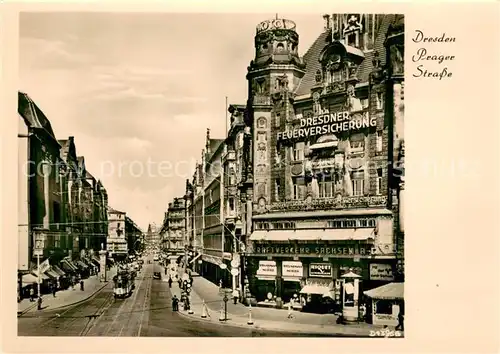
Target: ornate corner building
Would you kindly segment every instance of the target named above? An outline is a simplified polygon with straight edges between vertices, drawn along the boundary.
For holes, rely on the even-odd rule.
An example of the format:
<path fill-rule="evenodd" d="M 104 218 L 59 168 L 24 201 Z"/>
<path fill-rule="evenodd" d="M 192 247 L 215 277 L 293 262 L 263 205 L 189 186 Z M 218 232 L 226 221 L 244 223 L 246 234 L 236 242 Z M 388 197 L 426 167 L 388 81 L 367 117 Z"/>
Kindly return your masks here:
<path fill-rule="evenodd" d="M 347 272 L 353 272 L 361 278 L 363 289 L 370 289 L 401 278 L 404 273 L 404 232 L 400 206 L 404 191 L 404 136 L 403 132 L 404 94 L 404 17 L 396 15 L 333 14 L 325 17 L 325 28 L 302 58 L 298 54 L 299 36 L 292 21 L 284 19 L 265 21 L 257 26 L 255 41 L 255 56 L 248 68 L 248 102 L 242 113 L 240 202 L 236 207 L 235 219 L 242 223 L 238 238 L 243 244 L 238 251 L 243 254 L 241 283 L 248 295 L 260 302 L 270 293 L 286 301 L 306 286 L 318 288 L 318 292 L 334 291 L 340 293 L 340 277 Z M 230 172 L 234 156 L 230 155 L 226 163 Z M 228 138 L 234 148 L 241 141 Z M 234 194 L 228 181 L 228 198 Z"/>

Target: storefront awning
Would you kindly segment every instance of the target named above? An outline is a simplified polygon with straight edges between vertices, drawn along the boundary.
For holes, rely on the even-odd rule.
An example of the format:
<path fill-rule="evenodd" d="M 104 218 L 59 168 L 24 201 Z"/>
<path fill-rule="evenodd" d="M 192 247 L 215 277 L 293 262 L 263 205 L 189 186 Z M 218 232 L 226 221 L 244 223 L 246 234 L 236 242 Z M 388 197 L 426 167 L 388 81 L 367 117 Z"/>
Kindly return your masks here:
<path fill-rule="evenodd" d="M 22 280 L 23 286 L 29 285 L 38 282 L 37 277 L 36 277 L 32 274 L 25 274 L 22 276 Z"/>
<path fill-rule="evenodd" d="M 91 260 L 98 265 L 100 265 L 100 259 L 96 256 L 92 256 Z"/>
<path fill-rule="evenodd" d="M 330 229 L 308 230 L 272 230 L 268 231 L 264 230 L 258 230 L 253 232 L 250 238 L 251 241 L 289 241 L 293 240 L 302 241 L 346 241 L 351 240 L 360 241 L 375 237 L 374 232 L 374 228 L 359 228 L 357 229 Z"/>
<path fill-rule="evenodd" d="M 74 272 L 78 271 L 78 269 L 71 261 L 67 259 L 63 259 L 61 263 L 63 269 L 69 272 Z"/>
<path fill-rule="evenodd" d="M 305 285 L 300 292 L 302 294 L 312 294 L 323 295 L 331 290 L 329 288 L 328 286 L 316 285 L 308 284 L 310 285 Z"/>
<path fill-rule="evenodd" d="M 208 255 L 202 255 L 202 260 L 216 265 L 219 265 L 223 263 L 222 258 L 214 256 Z"/>
<path fill-rule="evenodd" d="M 80 260 L 78 260 L 77 262 L 76 260 L 76 265 L 80 267 L 80 268 L 84 270 L 88 268 L 88 267 L 85 263 Z"/>
<path fill-rule="evenodd" d="M 42 280 L 43 282 L 43 280 L 47 280 L 52 279 L 49 276 L 43 273 L 40 276 Z M 33 271 L 33 276 L 37 277 L 38 275 L 38 274 L 37 270 Z"/>
<path fill-rule="evenodd" d="M 52 265 L 53 270 L 59 275 L 61 276 L 65 276 L 65 272 L 59 268 L 60 267 L 54 265 L 53 267 Z"/>
<path fill-rule="evenodd" d="M 49 276 L 49 277 L 53 279 L 57 279 L 59 278 L 59 274 L 53 269 L 50 269 L 46 271 L 45 274 Z"/>
<path fill-rule="evenodd" d="M 404 297 L 404 283 L 390 283 L 364 292 L 365 295 L 374 299 L 392 300 L 403 299 Z"/>

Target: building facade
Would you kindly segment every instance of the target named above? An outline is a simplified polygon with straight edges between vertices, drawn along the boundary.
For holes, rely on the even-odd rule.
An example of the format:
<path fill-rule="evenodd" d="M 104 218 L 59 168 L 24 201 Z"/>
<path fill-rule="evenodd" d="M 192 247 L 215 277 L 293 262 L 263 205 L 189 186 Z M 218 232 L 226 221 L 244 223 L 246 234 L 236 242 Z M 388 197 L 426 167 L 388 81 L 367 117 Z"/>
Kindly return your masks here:
<path fill-rule="evenodd" d="M 129 217 L 125 215 L 125 236 L 127 241 L 127 245 L 128 253 L 132 255 L 142 250 L 143 243 L 142 236 L 142 231 L 136 223 Z"/>
<path fill-rule="evenodd" d="M 19 264 L 18 268 L 20 296 L 22 297 L 25 288 L 31 285 L 32 274 L 36 273 L 37 261 L 48 263 L 50 268 L 45 267 L 41 278 L 44 284 L 70 278 L 74 273 L 88 274 L 98 266 L 98 259 L 93 255 L 100 249 L 100 244 L 105 243 L 107 231 L 107 216 L 101 210 L 107 206 L 107 194 L 104 186 L 86 171 L 83 158 L 77 158 L 73 136 L 66 140 L 57 140 L 49 120 L 42 111 L 26 93 L 18 92 L 19 134 L 19 235 L 18 254 Z M 36 256 L 34 252 L 35 245 L 34 239 L 38 234 L 42 235 L 44 240 L 39 245 Z M 41 290 L 48 288 L 44 285 Z"/>
<path fill-rule="evenodd" d="M 247 220 L 247 244 L 245 268 L 250 293 L 260 302 L 270 295 L 287 301 L 295 294 L 308 294 L 304 302 L 311 306 L 325 294 L 330 293 L 333 300 L 345 304 L 346 274 L 355 279 L 356 290 L 347 303 L 358 306 L 361 292 L 395 280 L 396 269 L 397 221 L 394 216 L 394 206 L 397 202 L 393 174 L 395 155 L 400 155 L 400 145 L 402 126 L 393 106 L 402 106 L 401 84 L 404 80 L 402 59 L 404 44 L 401 37 L 390 41 L 389 28 L 401 27 L 402 19 L 395 15 L 334 14 L 325 18 L 325 28 L 302 59 L 298 54 L 298 34 L 292 21 L 278 19 L 259 23 L 255 40 L 256 54 L 248 69 L 249 93 L 245 123 L 248 136 L 244 152 L 246 170 L 241 190 L 242 200 L 246 201 L 243 218 Z"/>
<path fill-rule="evenodd" d="M 224 227 L 223 214 L 224 192 L 224 182 L 222 164 L 222 157 L 225 151 L 224 139 L 214 139 L 210 137 L 210 129 L 207 130 L 203 162 L 203 194 L 204 204 L 203 216 L 204 220 L 203 225 L 203 251 L 201 268 L 201 273 L 206 278 L 217 284 L 222 281 L 223 285 L 228 286 L 231 284 L 231 277 L 228 271 L 220 268 L 220 265 L 228 263 L 231 259 L 231 253 L 224 251 L 224 241 L 226 237 L 226 231 Z"/>
<path fill-rule="evenodd" d="M 223 217 L 225 234 L 224 241 L 224 251 L 227 255 L 231 254 L 231 258 L 227 268 L 232 277 L 231 282 L 228 287 L 242 291 L 244 284 L 241 275 L 241 265 L 242 257 L 239 255 L 245 251 L 245 240 L 243 230 L 244 222 L 241 217 L 242 213 L 241 211 L 242 207 L 239 195 L 238 185 L 242 181 L 243 173 L 243 153 L 244 131 L 245 126 L 244 121 L 245 105 L 230 105 L 228 111 L 230 114 L 230 126 L 225 143 L 225 152 L 222 157 L 223 181 Z"/>
<path fill-rule="evenodd" d="M 186 204 L 184 198 L 176 197 L 170 202 L 167 210 L 165 223 L 166 227 L 165 239 L 167 252 L 172 253 L 179 254 L 184 252 L 187 243 L 186 224 Z"/>
<path fill-rule="evenodd" d="M 108 252 L 110 257 L 118 261 L 125 260 L 128 254 L 128 244 L 125 231 L 126 217 L 126 212 L 116 210 L 108 206 L 108 224 L 107 247 Z"/>
<path fill-rule="evenodd" d="M 230 105 L 231 126 L 225 141 L 211 139 L 208 131 L 201 165 L 197 163 L 193 180 L 193 198 L 187 212 L 193 220 L 190 230 L 193 239 L 202 241 L 200 274 L 215 283 L 239 289 L 245 301 L 256 303 L 270 298 L 278 305 L 299 294 L 301 306 L 317 312 L 328 298 L 333 307 L 341 307 L 351 318 L 357 318 L 364 291 L 376 288 L 390 282 L 404 280 L 404 61 L 404 17 L 399 15 L 373 14 L 335 14 L 324 16 L 325 28 L 302 58 L 299 54 L 299 36 L 294 22 L 283 18 L 265 21 L 256 26 L 255 55 L 247 72 L 248 98 L 246 105 Z"/>

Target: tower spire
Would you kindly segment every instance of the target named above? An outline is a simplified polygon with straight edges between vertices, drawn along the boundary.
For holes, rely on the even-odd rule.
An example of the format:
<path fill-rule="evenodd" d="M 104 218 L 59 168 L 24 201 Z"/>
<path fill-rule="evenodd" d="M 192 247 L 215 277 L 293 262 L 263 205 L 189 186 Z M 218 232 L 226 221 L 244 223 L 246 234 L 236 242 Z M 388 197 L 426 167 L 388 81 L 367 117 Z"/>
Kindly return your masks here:
<path fill-rule="evenodd" d="M 278 13 L 276 13 L 276 20 L 278 20 Z"/>

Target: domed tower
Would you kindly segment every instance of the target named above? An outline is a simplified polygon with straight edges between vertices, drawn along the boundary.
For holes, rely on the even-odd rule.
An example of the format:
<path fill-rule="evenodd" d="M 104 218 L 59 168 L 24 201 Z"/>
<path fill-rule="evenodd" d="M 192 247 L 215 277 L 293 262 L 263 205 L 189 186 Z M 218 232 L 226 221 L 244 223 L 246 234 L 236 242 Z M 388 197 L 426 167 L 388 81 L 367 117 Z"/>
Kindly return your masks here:
<path fill-rule="evenodd" d="M 294 22 L 287 19 L 280 19 L 276 15 L 275 19 L 263 21 L 256 27 L 255 44 L 255 58 L 250 63 L 247 74 L 249 97 L 245 119 L 247 136 L 251 136 L 251 146 L 249 150 L 250 160 L 248 165 L 247 181 L 253 182 L 253 194 L 251 198 L 254 204 L 254 211 L 258 213 L 266 212 L 272 200 L 271 196 L 275 193 L 271 176 L 274 172 L 277 152 L 276 145 L 276 133 L 284 128 L 286 122 L 295 119 L 293 104 L 295 91 L 305 73 L 305 65 L 298 54 L 299 36 Z"/>

